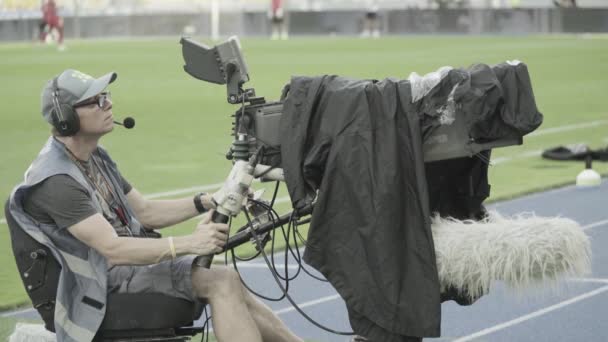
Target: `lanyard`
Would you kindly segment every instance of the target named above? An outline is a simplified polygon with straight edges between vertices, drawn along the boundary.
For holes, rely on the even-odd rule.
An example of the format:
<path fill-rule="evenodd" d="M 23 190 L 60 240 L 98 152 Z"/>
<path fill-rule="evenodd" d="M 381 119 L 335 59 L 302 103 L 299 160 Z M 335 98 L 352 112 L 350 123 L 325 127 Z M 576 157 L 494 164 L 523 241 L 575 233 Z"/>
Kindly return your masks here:
<path fill-rule="evenodd" d="M 118 202 L 120 201 L 114 193 L 109 183 L 93 155 L 91 153 L 91 159 L 92 163 L 89 171 L 66 145 L 66 149 L 69 157 L 72 161 L 86 177 L 88 182 L 98 191 L 102 198 L 124 226 L 130 231 L 129 225 L 129 220 L 123 207 Z M 95 168 L 102 181 L 99 185 L 94 176 Z M 103 185 L 105 191 L 99 186 Z"/>

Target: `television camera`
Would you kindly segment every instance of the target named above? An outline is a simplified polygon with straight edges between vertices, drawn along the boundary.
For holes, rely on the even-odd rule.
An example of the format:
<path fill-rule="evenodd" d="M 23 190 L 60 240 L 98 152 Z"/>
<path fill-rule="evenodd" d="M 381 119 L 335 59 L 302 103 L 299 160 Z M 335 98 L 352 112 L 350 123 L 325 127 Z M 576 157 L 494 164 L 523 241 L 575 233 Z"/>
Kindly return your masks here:
<path fill-rule="evenodd" d="M 181 39 L 183 57 L 185 62 L 184 69 L 188 74 L 197 79 L 218 84 L 227 84 L 227 101 L 231 104 L 238 104 L 242 106 L 234 113 L 233 134 L 235 140 L 227 155 L 228 160 L 248 160 L 258 151 L 259 164 L 254 175 L 258 176 L 263 173 L 262 178 L 268 180 L 282 180 L 279 133 L 279 126 L 283 109 L 283 103 L 289 94 L 289 85 L 285 86 L 278 101 L 267 102 L 264 97 L 257 96 L 254 88 L 243 88 L 244 84 L 250 80 L 248 68 L 243 57 L 239 40 L 234 36 L 212 48 L 188 38 Z M 455 119 L 451 124 L 437 127 L 424 139 L 423 149 L 425 162 L 429 162 L 477 155 L 481 152 L 495 148 L 522 144 L 522 138 L 508 138 L 489 141 L 476 141 L 469 136 L 469 128 L 464 120 Z"/>
<path fill-rule="evenodd" d="M 263 181 L 284 181 L 283 172 L 281 167 L 280 123 L 283 112 L 283 104 L 289 95 L 289 85 L 284 86 L 279 100 L 267 102 L 264 97 L 257 96 L 254 88 L 244 88 L 245 83 L 250 80 L 248 68 L 241 51 L 241 45 L 237 37 L 232 37 L 212 48 L 188 38 L 181 38 L 182 52 L 185 63 L 184 70 L 195 79 L 218 84 L 226 84 L 228 104 L 241 104 L 234 114 L 232 134 L 235 138 L 226 156 L 235 163 L 224 186 L 215 199 L 218 203 L 218 213 L 224 217 L 235 216 L 239 212 L 249 186 L 254 178 L 259 178 Z M 487 155 L 480 153 L 494 148 L 522 144 L 522 137 L 514 137 L 484 141 L 476 141 L 469 136 L 470 127 L 466 119 L 456 117 L 451 124 L 437 127 L 425 134 L 423 145 L 424 163 L 464 157 L 478 156 L 486 162 Z M 256 230 L 260 233 L 264 233 L 275 228 L 291 219 L 308 215 L 312 212 L 312 205 L 304 208 L 295 208 L 294 212 L 281 216 L 276 222 L 267 222 Z M 228 240 L 226 251 L 252 238 L 250 230 L 245 228 Z"/>
<path fill-rule="evenodd" d="M 422 148 L 427 184 L 433 185 L 436 196 L 428 199 L 430 207 L 438 208 L 437 214 L 451 217 L 445 221 L 462 220 L 463 230 L 451 235 L 453 227 L 438 220 L 433 229 L 436 249 L 448 246 L 466 246 L 458 249 L 460 258 L 466 254 L 467 260 L 459 258 L 437 258 L 444 263 L 440 276 L 450 286 L 441 296 L 446 300 L 453 299 L 462 305 L 469 305 L 482 295 L 492 280 L 501 280 L 520 288 L 528 287 L 530 278 L 539 283 L 567 274 L 584 274 L 588 268 L 588 243 L 578 224 L 567 220 L 542 219 L 540 224 L 533 218 L 528 221 L 509 221 L 494 217 L 486 212 L 482 202 L 489 194 L 489 185 L 480 187 L 479 194 L 473 190 L 473 168 L 479 164 L 478 175 L 481 185 L 489 163 L 490 149 L 523 144 L 523 135 L 534 129 L 542 122 L 542 115 L 537 112 L 530 86 L 528 95 L 531 102 L 530 117 L 525 118 L 525 113 L 515 113 L 530 121 L 516 134 L 508 134 L 482 138 L 472 138 L 471 129 L 476 112 L 462 110 L 456 116 L 456 110 L 446 102 L 446 110 L 451 113 L 449 124 L 440 124 L 422 133 Z M 242 55 L 240 43 L 235 36 L 211 48 L 185 37 L 181 40 L 185 71 L 196 79 L 218 84 L 227 84 L 227 103 L 241 105 L 234 114 L 232 134 L 235 138 L 226 156 L 235 163 L 221 190 L 213 196 L 217 203 L 218 219 L 237 215 L 242 209 L 253 179 L 284 181 L 281 160 L 280 126 L 284 102 L 289 100 L 289 86 L 284 86 L 279 100 L 269 102 L 258 96 L 253 88 L 245 89 L 244 84 L 250 80 L 248 68 Z M 247 210 L 243 210 L 249 223 L 230 237 L 224 251 L 232 251 L 235 247 L 252 240 L 270 268 L 283 296 L 289 300 L 296 310 L 317 327 L 340 335 L 350 335 L 354 333 L 335 331 L 319 324 L 305 314 L 292 300 L 280 280 L 276 270 L 264 253 L 265 236 L 284 224 L 288 224 L 286 241 L 289 240 L 291 225 L 297 251 L 297 225 L 308 221 L 306 216 L 312 214 L 314 202 L 280 217 L 272 209 L 274 200 L 269 204 L 260 203 L 260 215 L 251 220 Z M 530 254 L 555 256 L 542 261 L 527 259 L 498 266 L 483 273 L 490 276 L 468 283 L 474 276 L 462 277 L 463 282 L 455 282 L 453 274 L 462 274 L 463 265 L 472 265 L 474 260 L 491 260 L 493 251 L 499 250 L 499 260 L 512 260 L 509 255 L 517 256 L 521 248 L 517 224 L 521 224 L 528 236 L 525 248 L 531 250 Z M 480 248 L 466 248 L 479 235 L 491 243 L 484 257 L 479 255 Z M 534 241 L 542 235 L 542 227 L 546 224 L 551 225 L 551 231 L 563 230 L 563 235 L 549 233 L 541 246 L 550 246 L 538 248 Z M 412 88 L 425 88 L 423 98 L 437 83 L 428 87 L 424 80 L 409 79 Z M 531 271 L 538 261 L 557 271 L 549 275 Z M 478 227 L 494 224 L 501 228 L 489 230 L 469 228 L 473 221 L 480 221 Z M 576 241 L 577 248 L 555 252 L 564 246 L 563 241 Z M 445 169 L 452 171 L 452 178 L 443 182 Z M 470 274 L 478 274 L 481 267 L 472 267 Z M 458 244 L 450 236 L 463 238 Z M 568 263 L 562 263 L 562 257 L 567 254 Z M 468 296 L 469 288 L 478 293 Z M 519 65 L 520 61 L 513 61 L 506 64 Z M 207 256 L 205 265 L 209 266 L 211 259 Z M 457 273 L 448 273 L 448 269 L 456 269 Z M 292 279 L 287 276 L 281 279 L 287 282 Z M 526 92 L 526 85 L 522 85 L 522 91 Z M 301 268 L 306 272 L 297 256 Z M 514 235 L 505 237 L 507 232 Z M 511 128 L 503 128 L 509 133 Z M 517 279 L 511 277 L 518 273 Z"/>

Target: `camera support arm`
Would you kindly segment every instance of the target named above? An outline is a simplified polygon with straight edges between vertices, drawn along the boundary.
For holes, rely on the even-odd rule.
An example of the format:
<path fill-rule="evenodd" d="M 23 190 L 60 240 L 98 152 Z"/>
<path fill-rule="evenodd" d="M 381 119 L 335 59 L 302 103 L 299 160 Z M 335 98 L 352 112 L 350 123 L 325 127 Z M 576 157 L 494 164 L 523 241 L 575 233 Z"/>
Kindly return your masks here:
<path fill-rule="evenodd" d="M 235 161 L 231 170 L 222 187 L 213 195 L 213 199 L 217 205 L 216 210 L 213 214 L 212 218 L 212 222 L 217 223 L 227 223 L 230 217 L 235 217 L 241 212 L 247 200 L 249 189 L 254 178 L 254 174 L 257 162 L 257 153 L 251 157 L 250 161 L 242 160 Z M 198 257 L 196 264 L 199 266 L 209 268 L 213 259 L 213 255 L 207 255 Z M 242 141 L 247 139 L 247 135 L 243 134 L 237 138 Z"/>

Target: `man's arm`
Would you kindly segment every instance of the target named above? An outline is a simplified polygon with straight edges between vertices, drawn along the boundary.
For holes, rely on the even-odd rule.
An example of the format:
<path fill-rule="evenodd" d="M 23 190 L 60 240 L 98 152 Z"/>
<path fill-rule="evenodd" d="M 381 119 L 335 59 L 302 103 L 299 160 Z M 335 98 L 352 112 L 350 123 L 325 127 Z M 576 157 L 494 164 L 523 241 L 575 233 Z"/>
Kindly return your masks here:
<path fill-rule="evenodd" d="M 128 192 L 127 197 L 128 203 L 134 211 L 137 218 L 146 228 L 153 229 L 157 229 L 171 226 L 196 216 L 200 214 L 195 207 L 192 197 L 172 200 L 150 200 L 146 199 L 134 188 Z M 211 195 L 202 195 L 201 200 L 203 205 L 207 210 L 215 208 Z"/>
<path fill-rule="evenodd" d="M 67 228 L 69 232 L 80 241 L 93 248 L 105 257 L 110 265 L 141 265 L 157 263 L 163 260 L 172 258 L 169 238 L 155 239 L 150 239 L 126 237 L 118 237 L 109 222 L 100 214 L 95 214 Z M 177 256 L 186 254 L 207 255 L 221 252 L 228 236 L 228 225 L 211 222 L 211 212 L 205 214 L 193 233 L 187 236 L 173 237 L 174 248 Z"/>

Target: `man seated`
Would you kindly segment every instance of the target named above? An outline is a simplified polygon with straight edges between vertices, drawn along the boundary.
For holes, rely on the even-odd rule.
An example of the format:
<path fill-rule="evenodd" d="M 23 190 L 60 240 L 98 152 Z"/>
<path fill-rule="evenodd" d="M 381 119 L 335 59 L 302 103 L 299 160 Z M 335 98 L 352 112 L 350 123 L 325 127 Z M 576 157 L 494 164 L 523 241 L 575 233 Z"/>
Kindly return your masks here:
<path fill-rule="evenodd" d="M 111 97 L 105 88 L 117 78 L 117 73 L 109 73 L 97 79 L 75 70 L 66 70 L 45 85 L 42 94 L 42 115 L 53 127 L 51 136 L 26 173 L 24 182 L 17 186 L 11 195 L 10 211 L 21 227 L 35 239 L 49 247 L 62 266 L 56 300 L 55 325 L 58 341 L 91 341 L 104 317 L 107 293 L 161 293 L 193 301 L 203 298 L 210 303 L 215 335 L 219 341 L 300 341 L 269 308 L 255 298 L 243 287 L 238 274 L 232 269 L 221 267 L 206 268 L 195 265 L 197 256 L 219 253 L 227 241 L 228 225 L 210 222 L 214 206 L 211 195 L 203 193 L 188 198 L 169 200 L 147 200 L 123 177 L 106 151 L 99 146 L 100 139 L 114 128 Z M 168 227 L 196 216 L 205 213 L 193 232 L 188 236 L 153 239 L 149 230 Z"/>

